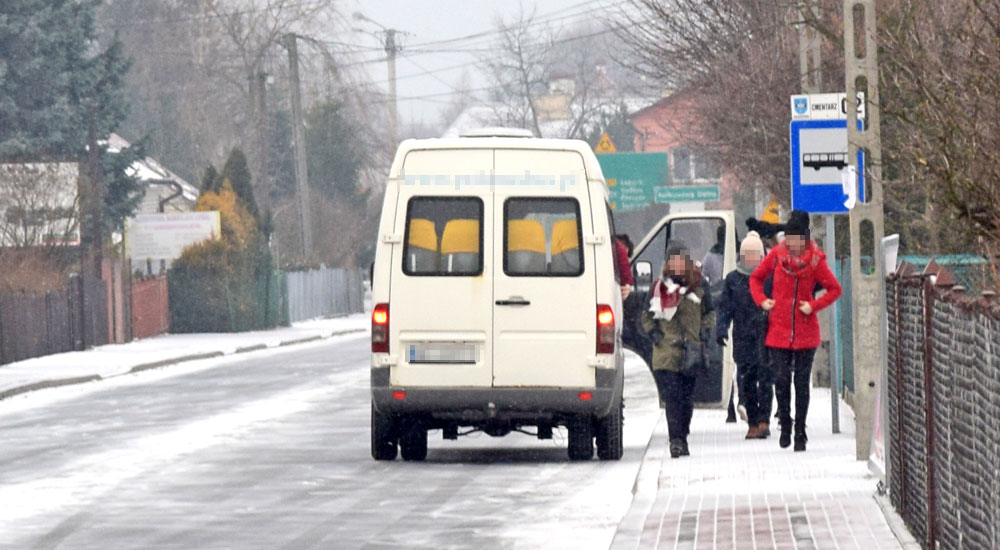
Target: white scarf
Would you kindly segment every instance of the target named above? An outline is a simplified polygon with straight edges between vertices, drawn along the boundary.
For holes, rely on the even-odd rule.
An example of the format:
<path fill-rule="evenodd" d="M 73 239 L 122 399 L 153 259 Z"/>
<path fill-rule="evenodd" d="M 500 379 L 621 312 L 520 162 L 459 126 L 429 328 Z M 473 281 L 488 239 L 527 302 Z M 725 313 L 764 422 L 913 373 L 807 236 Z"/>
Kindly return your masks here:
<path fill-rule="evenodd" d="M 688 293 L 688 287 L 684 286 L 680 286 L 669 277 L 665 278 L 661 278 L 654 286 L 650 300 L 649 311 L 653 313 L 654 319 L 662 319 L 668 321 L 672 320 L 682 299 L 686 298 L 692 300 L 695 304 L 700 304 L 701 300 L 695 293 Z"/>

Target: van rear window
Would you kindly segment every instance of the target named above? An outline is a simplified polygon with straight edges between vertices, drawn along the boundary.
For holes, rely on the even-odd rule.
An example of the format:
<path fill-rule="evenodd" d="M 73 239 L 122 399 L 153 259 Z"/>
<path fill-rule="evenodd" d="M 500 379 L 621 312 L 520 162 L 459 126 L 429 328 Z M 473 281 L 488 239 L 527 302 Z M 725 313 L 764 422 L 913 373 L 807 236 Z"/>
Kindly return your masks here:
<path fill-rule="evenodd" d="M 403 255 L 403 273 L 414 276 L 470 276 L 481 275 L 483 268 L 483 201 L 476 197 L 413 197 L 408 202 Z"/>
<path fill-rule="evenodd" d="M 579 202 L 574 198 L 510 198 L 504 204 L 504 253 L 503 262 L 505 275 L 514 276 L 572 277 L 581 275 L 584 270 Z"/>

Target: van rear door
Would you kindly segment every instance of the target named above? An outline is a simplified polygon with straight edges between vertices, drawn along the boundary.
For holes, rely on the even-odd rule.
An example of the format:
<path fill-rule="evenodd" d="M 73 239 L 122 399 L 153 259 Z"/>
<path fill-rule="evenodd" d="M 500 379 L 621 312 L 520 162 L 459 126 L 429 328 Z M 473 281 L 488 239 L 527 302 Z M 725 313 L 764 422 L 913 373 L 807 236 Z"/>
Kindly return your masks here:
<path fill-rule="evenodd" d="M 494 158 L 495 176 L 493 215 L 498 233 L 493 257 L 494 281 L 494 342 L 493 385 L 507 387 L 585 387 L 595 385 L 594 370 L 589 361 L 596 353 L 596 294 L 594 247 L 584 244 L 593 233 L 592 216 L 583 161 L 579 153 L 562 151 L 497 149 Z"/>
<path fill-rule="evenodd" d="M 390 375 L 390 383 L 396 386 L 489 387 L 492 382 L 494 219 L 493 201 L 489 188 L 493 159 L 492 149 L 475 150 L 416 150 L 406 155 L 396 210 L 394 236 L 399 242 L 393 246 L 389 303 L 390 353 L 398 357 Z"/>

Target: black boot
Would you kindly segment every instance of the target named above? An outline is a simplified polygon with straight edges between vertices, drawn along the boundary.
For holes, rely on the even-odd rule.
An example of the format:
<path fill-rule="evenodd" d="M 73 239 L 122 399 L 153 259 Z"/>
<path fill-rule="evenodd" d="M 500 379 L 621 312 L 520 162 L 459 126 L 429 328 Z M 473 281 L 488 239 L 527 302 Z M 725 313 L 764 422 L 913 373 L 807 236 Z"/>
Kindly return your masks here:
<path fill-rule="evenodd" d="M 686 439 L 686 438 L 681 440 L 681 456 L 690 456 L 690 453 L 688 443 Z"/>
<path fill-rule="evenodd" d="M 681 457 L 684 449 L 683 442 L 680 438 L 671 440 L 669 448 L 671 457 L 676 458 Z"/>
<path fill-rule="evenodd" d="M 802 452 L 806 451 L 806 443 L 808 439 L 804 430 L 800 431 L 797 430 L 795 435 L 794 442 L 794 452 Z"/>
<path fill-rule="evenodd" d="M 782 426 L 779 441 L 779 446 L 782 448 L 788 448 L 791 444 L 791 431 L 788 427 Z"/>

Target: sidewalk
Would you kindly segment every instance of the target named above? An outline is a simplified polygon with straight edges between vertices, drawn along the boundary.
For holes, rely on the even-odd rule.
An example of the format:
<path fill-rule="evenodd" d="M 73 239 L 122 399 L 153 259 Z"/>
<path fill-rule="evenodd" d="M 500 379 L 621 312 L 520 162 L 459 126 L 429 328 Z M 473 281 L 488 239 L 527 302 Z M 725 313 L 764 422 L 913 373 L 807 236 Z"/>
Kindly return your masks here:
<path fill-rule="evenodd" d="M 779 448 L 777 434 L 766 440 L 744 441 L 746 423 L 724 424 L 725 410 L 696 409 L 689 439 L 692 457 L 670 459 L 665 421 L 661 419 L 655 430 L 637 484 L 635 499 L 619 528 L 612 549 L 744 549 L 898 549 L 906 547 L 896 538 L 874 497 L 877 481 L 868 473 L 866 462 L 855 460 L 854 425 L 851 410 L 841 402 L 841 434 L 831 434 L 830 390 L 814 388 L 810 407 L 808 452 L 801 453 Z"/>
<path fill-rule="evenodd" d="M 270 330 L 238 333 L 182 334 L 167 334 L 123 344 L 112 344 L 81 351 L 50 355 L 0 366 L 0 399 L 38 389 L 99 380 L 182 362 L 247 352 L 317 340 L 341 334 L 362 332 L 368 329 L 370 321 L 367 314 L 355 314 L 346 317 L 305 321 Z"/>

